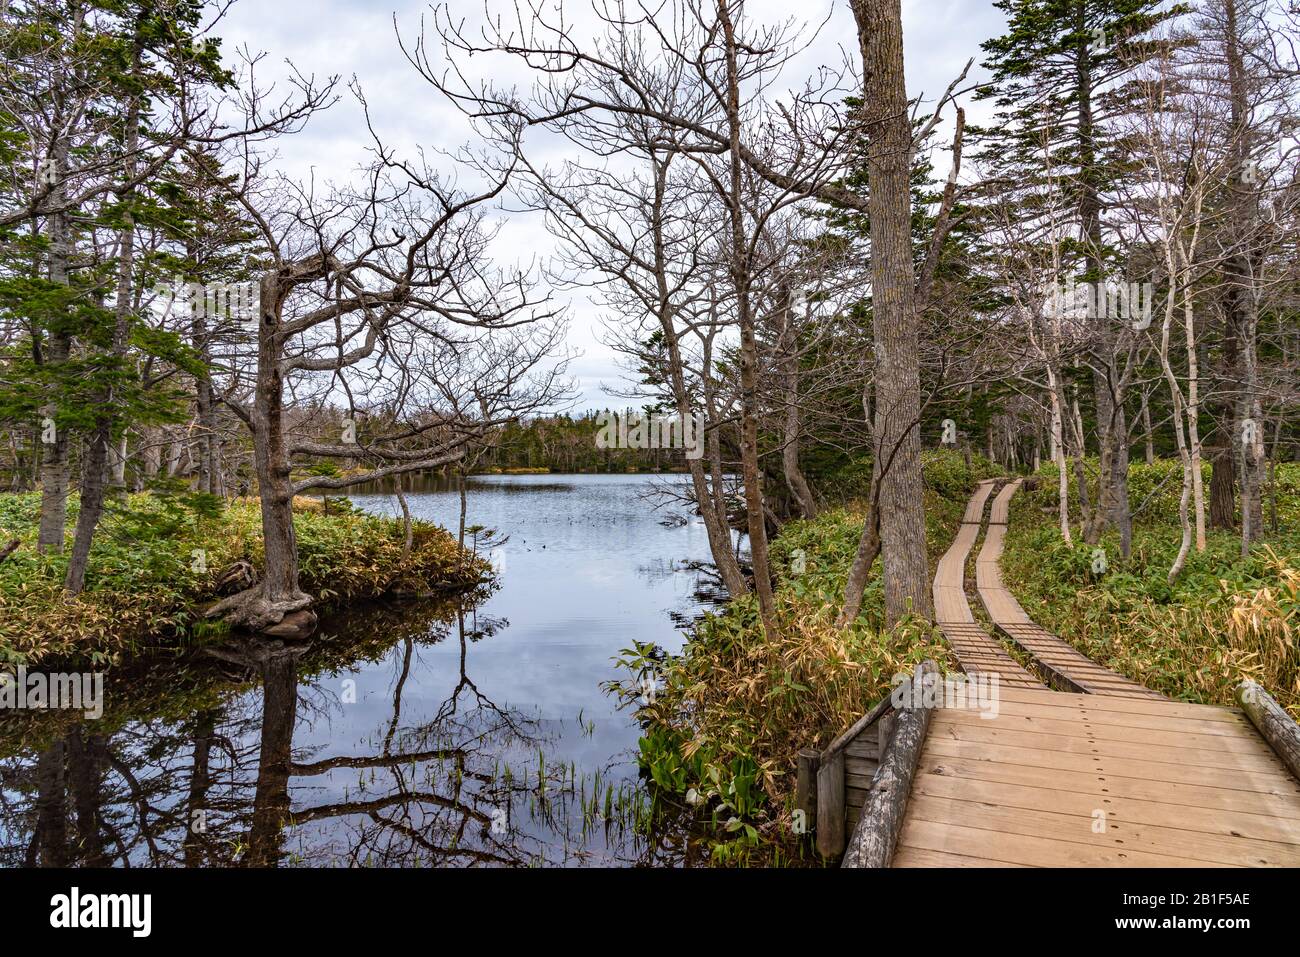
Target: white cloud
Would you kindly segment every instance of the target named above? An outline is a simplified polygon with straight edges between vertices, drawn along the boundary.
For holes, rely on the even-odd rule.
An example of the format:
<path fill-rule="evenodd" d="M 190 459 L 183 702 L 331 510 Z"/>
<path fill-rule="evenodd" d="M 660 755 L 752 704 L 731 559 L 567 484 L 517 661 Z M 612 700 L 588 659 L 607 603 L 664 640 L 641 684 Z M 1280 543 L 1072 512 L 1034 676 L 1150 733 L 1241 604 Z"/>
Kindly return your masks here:
<path fill-rule="evenodd" d="M 354 77 L 365 92 L 373 121 L 387 145 L 409 156 L 417 149 L 454 151 L 474 138 L 466 119 L 428 84 L 407 61 L 400 48 L 393 22 L 409 44 L 432 15 L 425 0 L 245 0 L 235 4 L 217 30 L 228 53 L 241 46 L 268 53 L 257 69 L 262 81 L 284 84 L 290 60 L 300 72 L 320 78 L 337 74 L 344 83 Z M 979 57 L 978 43 L 1002 30 L 1003 16 L 988 3 L 973 0 L 907 0 L 903 7 L 906 69 L 909 95 L 923 94 L 931 104 L 971 56 Z M 277 142 L 277 168 L 298 179 L 314 175 L 317 181 L 345 182 L 365 159 L 370 142 L 360 106 L 346 94 L 334 108 L 314 118 L 303 132 Z M 794 6 L 787 0 L 750 0 L 747 11 L 757 20 L 769 22 L 790 17 L 792 8 L 813 27 L 830 17 L 811 45 L 788 66 L 784 81 L 798 86 L 821 65 L 837 66 L 857 51 L 853 22 L 846 4 L 812 0 Z M 579 380 L 579 409 L 604 407 L 619 402 L 601 393 L 602 384 L 617 385 L 623 378 L 614 352 L 600 342 L 599 310 L 582 294 L 565 297 L 572 303 L 569 345 L 584 354 L 570 369 Z M 493 251 L 504 262 L 526 261 L 546 254 L 552 243 L 537 215 L 509 214 Z M 452 11 L 471 23 L 483 16 L 482 0 L 453 0 Z M 592 27 L 592 17 L 575 15 L 586 4 L 569 0 L 565 10 L 579 27 Z M 522 72 L 494 75 L 497 82 L 525 81 Z M 560 150 L 564 142 L 550 137 L 544 144 L 548 150 Z M 510 69 L 506 64 L 494 64 L 492 70 Z"/>

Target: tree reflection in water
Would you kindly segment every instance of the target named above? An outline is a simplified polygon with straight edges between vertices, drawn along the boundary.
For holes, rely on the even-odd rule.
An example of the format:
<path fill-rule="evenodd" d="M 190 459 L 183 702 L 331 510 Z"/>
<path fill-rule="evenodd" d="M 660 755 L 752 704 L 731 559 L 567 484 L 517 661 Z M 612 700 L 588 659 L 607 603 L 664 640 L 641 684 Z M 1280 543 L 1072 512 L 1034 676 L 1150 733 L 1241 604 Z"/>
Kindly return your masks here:
<path fill-rule="evenodd" d="M 105 683 L 106 715 L 96 723 L 62 712 L 13 713 L 0 720 L 0 863 L 9 866 L 273 866 L 289 864 L 387 866 L 519 866 L 540 863 L 682 863 L 688 844 L 676 828 L 649 828 L 648 799 L 625 768 L 586 770 L 547 757 L 557 725 L 488 699 L 470 678 L 468 648 L 507 623 L 478 620 L 472 607 L 455 602 L 371 607 L 331 622 L 308 644 L 236 639 L 187 654 L 182 661 L 151 661 L 109 673 Z M 386 660 L 394 665 L 378 721 L 358 733 L 338 736 L 356 753 L 337 753 L 332 735 L 318 733 L 355 706 L 333 688 L 364 664 Z M 459 675 L 433 707 L 421 694 L 404 703 L 423 645 L 459 641 Z"/>

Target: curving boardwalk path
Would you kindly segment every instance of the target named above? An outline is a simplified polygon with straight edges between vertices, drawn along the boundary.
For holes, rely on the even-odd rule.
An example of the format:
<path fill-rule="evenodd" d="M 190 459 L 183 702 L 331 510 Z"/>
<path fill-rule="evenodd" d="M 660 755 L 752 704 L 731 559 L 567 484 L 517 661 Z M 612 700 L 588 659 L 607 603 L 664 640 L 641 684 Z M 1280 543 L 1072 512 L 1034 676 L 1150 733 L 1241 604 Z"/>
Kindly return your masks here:
<path fill-rule="evenodd" d="M 1158 698 L 1162 696 L 1092 660 L 1064 641 L 1032 621 L 1001 579 L 1000 564 L 1008 522 L 1010 500 L 1023 483 L 1018 479 L 1002 488 L 994 500 L 987 535 L 976 562 L 976 576 L 978 592 L 986 613 L 997 629 L 1034 661 L 1036 667 L 1057 689 L 1083 693 Z"/>
<path fill-rule="evenodd" d="M 986 503 L 996 483 L 993 479 L 980 482 L 968 505 L 957 535 L 952 545 L 938 563 L 933 588 L 936 624 L 952 649 L 965 674 L 996 673 L 1003 684 L 1032 688 L 1044 688 L 1043 683 L 1023 668 L 1007 651 L 999 641 L 992 637 L 975 621 L 964 590 L 964 573 L 967 559 L 980 533 Z"/>

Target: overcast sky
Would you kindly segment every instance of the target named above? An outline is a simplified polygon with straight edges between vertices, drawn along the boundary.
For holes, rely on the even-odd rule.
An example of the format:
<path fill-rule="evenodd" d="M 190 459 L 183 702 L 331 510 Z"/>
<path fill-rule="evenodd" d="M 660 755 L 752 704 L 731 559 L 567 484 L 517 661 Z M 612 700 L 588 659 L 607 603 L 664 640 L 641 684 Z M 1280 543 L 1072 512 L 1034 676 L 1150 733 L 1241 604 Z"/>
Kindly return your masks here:
<path fill-rule="evenodd" d="M 409 155 L 417 148 L 454 150 L 474 139 L 464 119 L 408 64 L 398 45 L 396 30 L 409 39 L 419 34 L 421 18 L 430 19 L 429 0 L 238 0 L 217 29 L 229 60 L 236 47 L 267 53 L 257 68 L 262 85 L 285 76 L 289 60 L 301 72 L 322 78 L 337 73 L 344 82 L 355 78 L 365 92 L 374 121 L 386 144 Z M 1005 20 L 988 0 L 903 0 L 906 75 L 909 95 L 932 99 L 943 92 L 969 57 L 979 57 L 979 42 L 1001 32 Z M 347 182 L 364 159 L 369 142 L 356 100 L 348 94 L 332 109 L 313 118 L 305 131 L 279 141 L 276 165 L 292 177 Z M 796 15 L 809 21 L 809 32 L 826 20 L 808 50 L 788 68 L 783 80 L 797 87 L 821 65 L 840 65 L 846 55 L 842 45 L 856 42 L 847 0 L 750 0 L 746 7 L 754 19 L 772 21 Z M 566 296 L 570 311 L 569 344 L 582 354 L 569 366 L 580 393 L 574 409 L 618 407 L 622 402 L 603 393 L 602 385 L 617 385 L 623 376 L 614 353 L 600 342 L 600 312 L 581 295 Z M 537 215 L 507 215 L 495 252 L 500 260 L 526 262 L 546 253 L 552 244 Z M 483 0 L 452 0 L 451 10 L 470 24 L 483 18 Z M 590 0 L 566 0 L 568 19 L 580 25 Z M 972 122 L 980 121 L 982 109 L 968 109 Z M 504 9 L 505 0 L 487 0 L 493 9 Z"/>

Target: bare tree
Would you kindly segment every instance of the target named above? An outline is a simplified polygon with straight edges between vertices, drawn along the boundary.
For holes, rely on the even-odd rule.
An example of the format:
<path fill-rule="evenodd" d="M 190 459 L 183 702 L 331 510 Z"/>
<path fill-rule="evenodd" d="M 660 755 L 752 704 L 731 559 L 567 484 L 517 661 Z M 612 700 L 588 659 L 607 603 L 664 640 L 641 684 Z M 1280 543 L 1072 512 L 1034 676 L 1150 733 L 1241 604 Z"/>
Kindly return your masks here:
<path fill-rule="evenodd" d="M 443 467 L 463 459 L 470 444 L 514 413 L 502 411 L 510 389 L 556 342 L 554 335 L 514 339 L 524 358 L 520 365 L 502 364 L 504 391 L 481 395 L 474 411 L 433 403 L 433 411 L 406 418 L 389 434 L 368 435 L 351 415 L 332 443 L 295 435 L 287 428 L 286 391 L 313 387 L 355 409 L 354 378 L 396 376 L 397 407 L 414 410 L 411 370 L 427 360 L 423 346 L 458 347 L 456 328 L 508 331 L 554 318 L 524 271 L 493 268 L 486 254 L 493 232 L 484 225 L 484 211 L 505 189 L 509 168 L 472 194 L 454 188 L 428 167 L 397 160 L 375 136 L 375 161 L 365 170 L 365 188 L 336 190 L 325 198 L 283 177 L 250 177 L 230 193 L 256 225 L 269 256 L 258 303 L 255 376 L 244 397 L 221 397 L 251 429 L 266 556 L 262 578 L 252 587 L 213 606 L 208 612 L 243 626 L 295 634 L 313 627 L 312 598 L 300 591 L 292 514 L 293 496 L 314 489 L 339 489 L 404 473 Z M 373 467 L 343 475 L 292 476 L 294 455 L 366 461 Z M 256 158 L 248 155 L 246 168 L 256 169 Z"/>

